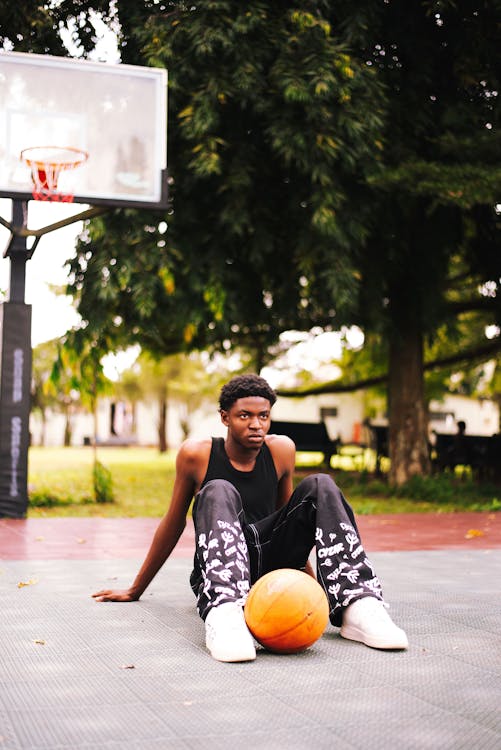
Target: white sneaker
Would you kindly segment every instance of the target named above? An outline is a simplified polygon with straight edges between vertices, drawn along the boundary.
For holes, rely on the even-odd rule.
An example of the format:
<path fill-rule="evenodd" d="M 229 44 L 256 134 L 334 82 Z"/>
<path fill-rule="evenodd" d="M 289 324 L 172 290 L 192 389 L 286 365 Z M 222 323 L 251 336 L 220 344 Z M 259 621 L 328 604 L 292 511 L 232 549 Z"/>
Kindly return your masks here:
<path fill-rule="evenodd" d="M 250 661 L 256 659 L 256 652 L 253 639 L 246 625 L 242 607 L 238 603 L 229 602 L 210 609 L 205 621 L 206 635 L 206 645 L 213 658 L 219 661 L 230 662 Z"/>
<path fill-rule="evenodd" d="M 406 649 L 408 645 L 408 640 L 405 632 L 392 621 L 382 601 L 374 597 L 364 597 L 349 605 L 344 612 L 340 635 L 347 639 L 361 642 L 370 647 L 380 649 Z"/>

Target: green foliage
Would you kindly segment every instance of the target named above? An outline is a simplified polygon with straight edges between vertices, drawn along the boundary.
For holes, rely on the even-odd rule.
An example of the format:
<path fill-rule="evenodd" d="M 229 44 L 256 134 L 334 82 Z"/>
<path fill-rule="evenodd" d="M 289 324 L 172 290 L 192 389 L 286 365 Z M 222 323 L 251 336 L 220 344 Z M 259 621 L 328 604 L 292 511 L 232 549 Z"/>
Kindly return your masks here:
<path fill-rule="evenodd" d="M 58 405 L 58 393 L 52 388 L 52 384 L 50 379 L 55 361 L 57 357 L 57 342 L 53 340 L 39 345 L 34 348 L 32 358 L 32 384 L 31 388 L 32 410 L 38 410 L 41 414 L 43 419 L 47 409 Z"/>
<path fill-rule="evenodd" d="M 91 479 L 92 452 L 87 448 L 31 448 L 29 466 L 29 515 L 46 517 L 61 516 L 152 517 L 160 517 L 167 509 L 173 487 L 175 471 L 175 451 L 164 454 L 149 448 L 100 448 L 113 479 L 114 502 L 95 503 Z M 377 479 L 370 473 L 337 470 L 336 480 L 357 513 L 450 512 L 457 510 L 501 510 L 501 488 L 475 482 L 470 479 L 444 475 L 420 480 L 416 478 L 408 487 L 391 488 L 385 480 Z M 295 482 L 304 477 L 306 471 L 298 469 Z"/>
<path fill-rule="evenodd" d="M 46 509 L 57 509 L 60 511 L 68 510 L 71 514 L 71 510 L 74 510 L 76 506 L 94 505 L 95 501 L 92 497 L 76 497 L 70 494 L 63 497 L 58 496 L 54 493 L 47 490 L 31 492 L 29 498 L 29 508 Z"/>
<path fill-rule="evenodd" d="M 499 148 L 495 125 L 497 114 L 498 69 L 490 65 L 494 3 L 488 1 L 474 14 L 466 2 L 444 5 L 435 14 L 427 1 L 403 8 L 397 4 L 305 3 L 293 10 L 283 3 L 201 3 L 194 7 L 174 2 L 166 12 L 147 3 L 120 9 L 126 62 L 162 65 L 170 69 L 169 144 L 172 208 L 167 215 L 168 233 L 160 238 L 155 221 L 131 211 L 101 220 L 101 229 L 82 244 L 74 287 L 80 297 L 80 311 L 91 324 L 98 306 L 104 318 L 114 318 L 113 335 L 127 334 L 152 350 L 168 353 L 184 347 L 243 343 L 264 352 L 283 329 L 355 322 L 376 333 L 415 331 L 432 339 L 440 325 L 451 325 L 462 304 L 482 306 L 485 320 L 499 318 L 499 298 L 487 306 L 477 292 L 480 285 L 500 273 L 494 203 L 499 195 Z M 461 294 L 454 280 L 461 265 Z"/>
<path fill-rule="evenodd" d="M 416 162 L 386 170 L 383 176 L 371 178 L 370 182 L 374 188 L 393 191 L 402 190 L 409 195 L 420 196 L 433 196 L 437 204 L 450 204 L 468 210 L 478 204 L 487 204 L 491 202 L 494 195 L 499 194 L 501 183 L 501 167 L 488 168 L 482 163 L 448 165 L 443 163 Z M 498 138 L 492 138 L 490 147 L 501 148 Z"/>
<path fill-rule="evenodd" d="M 112 474 L 114 495 L 114 502 L 97 504 L 94 499 L 93 474 L 93 451 L 89 448 L 45 448 L 31 447 L 29 457 L 29 498 L 31 515 L 54 516 L 58 515 L 128 517 L 138 516 L 159 517 L 164 513 L 173 488 L 175 468 L 175 452 L 160 454 L 156 449 L 114 448 L 100 448 L 99 453 Z"/>
<path fill-rule="evenodd" d="M 105 21 L 111 21 L 114 16 L 113 4 L 108 0 L 72 0 L 71 4 L 60 2 L 41 3 L 37 0 L 23 0 L 22 3 L 3 2 L 0 20 L 0 45 L 10 49 L 12 45 L 17 52 L 38 52 L 43 54 L 66 55 L 67 51 L 60 35 L 61 28 L 68 30 L 72 42 L 78 53 L 84 54 L 94 48 L 96 31 L 91 21 L 93 13 L 98 15 Z"/>
<path fill-rule="evenodd" d="M 97 397 L 110 392 L 111 383 L 103 371 L 102 358 L 107 352 L 106 342 L 97 337 L 92 339 L 89 334 L 82 329 L 76 329 L 67 333 L 58 343 L 58 355 L 54 363 L 51 375 L 51 381 L 54 388 L 78 392 L 82 405 L 94 413 L 97 403 Z"/>
<path fill-rule="evenodd" d="M 121 211 L 87 225 L 77 249 L 69 292 L 76 295 L 88 337 L 107 346 L 136 342 L 160 356 L 192 348 L 247 346 L 261 367 L 282 330 L 357 325 L 388 342 L 392 433 L 401 435 L 412 426 L 412 441 L 426 456 L 421 354 L 424 340 L 432 347 L 439 332 L 454 330 L 458 317 L 476 310 L 479 325 L 501 323 L 499 217 L 494 207 L 499 198 L 501 167 L 499 143 L 499 0 L 406 3 L 340 0 L 335 3 L 304 1 L 293 8 L 282 0 L 232 3 L 224 0 L 162 3 L 117 3 L 123 62 L 163 66 L 169 68 L 169 164 L 171 205 L 163 217 L 150 212 Z M 28 6 L 29 19 L 43 22 L 44 32 L 57 47 L 57 28 L 82 11 L 82 32 L 74 31 L 83 52 L 89 51 L 89 3 Z M 22 47 L 44 52 L 45 38 L 27 34 L 30 22 L 16 11 Z M 392 468 L 402 477 L 409 455 L 392 455 Z M 113 16 L 112 4 L 94 3 L 108 17 Z M 490 297 L 480 292 L 487 284 L 494 284 Z M 168 225 L 165 234 L 158 230 L 161 219 Z"/>
<path fill-rule="evenodd" d="M 193 416 L 203 403 L 209 400 L 214 404 L 217 400 L 217 395 L 221 387 L 231 375 L 224 357 L 218 357 L 217 365 L 208 358 L 207 353 L 176 354 L 165 357 L 155 357 L 143 351 L 130 369 L 122 373 L 116 385 L 116 392 L 120 393 L 133 402 L 141 399 L 147 401 L 156 400 L 159 414 L 168 409 L 171 401 L 175 401 L 180 415 L 180 424 L 184 437 L 188 437 L 191 429 Z M 167 447 L 166 421 L 159 420 L 158 428 L 160 450 Z"/>
<path fill-rule="evenodd" d="M 374 478 L 369 475 L 362 476 L 352 473 L 346 473 L 336 479 L 352 500 L 357 512 L 373 513 L 376 501 L 385 502 L 387 510 L 378 512 L 421 512 L 425 509 L 437 512 L 450 512 L 454 510 L 485 511 L 501 511 L 501 494 L 499 485 L 479 482 L 469 477 L 460 477 L 455 475 L 443 474 L 425 477 L 415 476 L 399 486 L 390 484 L 385 480 Z M 401 503 L 405 502 L 405 510 Z"/>
<path fill-rule="evenodd" d="M 378 101 L 380 89 L 373 73 L 361 61 L 352 59 L 325 16 L 327 4 L 307 3 L 294 11 L 283 3 L 203 3 L 190 7 L 175 2 L 168 13 L 152 9 L 118 7 L 126 45 L 123 49 L 124 62 L 161 65 L 169 68 L 169 165 L 172 207 L 164 218 L 169 226 L 165 236 L 158 231 L 159 216 L 124 211 L 92 222 L 82 237 L 72 269 L 74 280 L 70 290 L 79 298 L 79 309 L 90 332 L 99 311 L 100 319 L 110 321 L 107 330 L 117 341 L 127 336 L 151 351 L 166 354 L 188 347 L 244 345 L 256 350 L 256 359 L 262 362 L 268 348 L 285 328 L 311 328 L 312 322 L 330 324 L 333 293 L 348 304 L 354 281 L 350 248 L 364 236 L 363 176 L 376 170 L 380 151 L 375 147 L 381 123 Z M 314 269 L 315 257 L 323 264 L 318 274 Z M 326 297 L 319 306 L 313 300 L 315 294 Z M 306 298 L 303 278 L 307 273 L 309 294 Z"/>
<path fill-rule="evenodd" d="M 110 470 L 99 461 L 95 461 L 93 469 L 93 483 L 95 502 L 98 503 L 110 503 L 114 502 L 113 482 Z"/>

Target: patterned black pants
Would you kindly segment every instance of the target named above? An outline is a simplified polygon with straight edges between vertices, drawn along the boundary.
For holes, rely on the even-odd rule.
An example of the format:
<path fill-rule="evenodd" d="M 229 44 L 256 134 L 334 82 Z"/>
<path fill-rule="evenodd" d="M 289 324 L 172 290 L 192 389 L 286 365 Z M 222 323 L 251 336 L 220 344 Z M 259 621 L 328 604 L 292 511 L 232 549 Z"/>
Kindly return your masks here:
<path fill-rule="evenodd" d="M 317 578 L 328 596 L 331 623 L 337 626 L 341 624 L 343 608 L 366 595 L 382 599 L 381 585 L 364 551 L 352 509 L 331 477 L 324 474 L 314 474 L 307 477 L 298 485 L 289 502 L 283 508 L 255 523 L 247 524 L 238 491 L 227 480 L 211 480 L 197 495 L 193 510 L 196 544 L 194 567 L 190 582 L 197 599 L 197 606 L 200 616 L 204 619 L 212 607 L 231 601 L 244 603 L 251 585 L 261 576 L 274 569 L 285 567 L 300 569 L 304 568 L 312 548 L 316 548 Z"/>

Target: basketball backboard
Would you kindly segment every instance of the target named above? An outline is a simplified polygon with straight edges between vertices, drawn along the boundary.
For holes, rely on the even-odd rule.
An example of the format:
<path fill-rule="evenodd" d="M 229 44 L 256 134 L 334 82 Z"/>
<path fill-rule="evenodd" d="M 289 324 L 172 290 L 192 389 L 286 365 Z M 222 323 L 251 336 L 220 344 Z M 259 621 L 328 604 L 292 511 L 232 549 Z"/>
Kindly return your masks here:
<path fill-rule="evenodd" d="M 64 192 L 69 189 L 70 180 L 75 202 L 96 205 L 143 207 L 162 207 L 166 205 L 167 74 L 164 69 L 125 65 L 117 65 L 35 54 L 2 52 L 0 56 L 0 196 L 20 200 L 28 200 L 32 197 L 33 183 L 30 168 L 21 157 L 21 152 L 38 147 L 76 149 L 86 154 L 86 159 L 76 169 L 62 170 L 57 188 Z"/>

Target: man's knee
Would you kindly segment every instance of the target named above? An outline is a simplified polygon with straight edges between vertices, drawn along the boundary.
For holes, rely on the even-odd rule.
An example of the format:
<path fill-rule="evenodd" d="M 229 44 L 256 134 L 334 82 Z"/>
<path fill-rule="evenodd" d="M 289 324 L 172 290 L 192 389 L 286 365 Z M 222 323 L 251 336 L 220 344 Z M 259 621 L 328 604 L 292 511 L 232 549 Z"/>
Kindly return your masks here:
<path fill-rule="evenodd" d="M 227 480 L 223 479 L 212 479 L 207 482 L 198 494 L 203 496 L 208 495 L 214 495 L 231 498 L 232 497 L 239 497 L 239 493 L 233 484 Z"/>
<path fill-rule="evenodd" d="M 316 497 L 323 491 L 331 491 L 338 488 L 330 475 L 322 473 L 317 473 L 308 476 L 305 478 L 298 484 L 297 489 L 304 491 L 305 495 L 310 495 Z"/>
<path fill-rule="evenodd" d="M 242 503 L 240 495 L 235 487 L 229 481 L 222 479 L 213 479 L 208 482 L 204 486 L 197 494 L 193 511 L 194 516 L 203 513 L 218 511 L 223 508 L 228 508 L 234 510 L 238 513 L 241 509 Z"/>
<path fill-rule="evenodd" d="M 298 501 L 302 503 L 309 502 L 317 511 L 322 508 L 330 508 L 337 509 L 346 508 L 347 504 L 338 486 L 330 475 L 323 473 L 317 473 L 308 476 L 300 482 L 296 489 Z"/>

